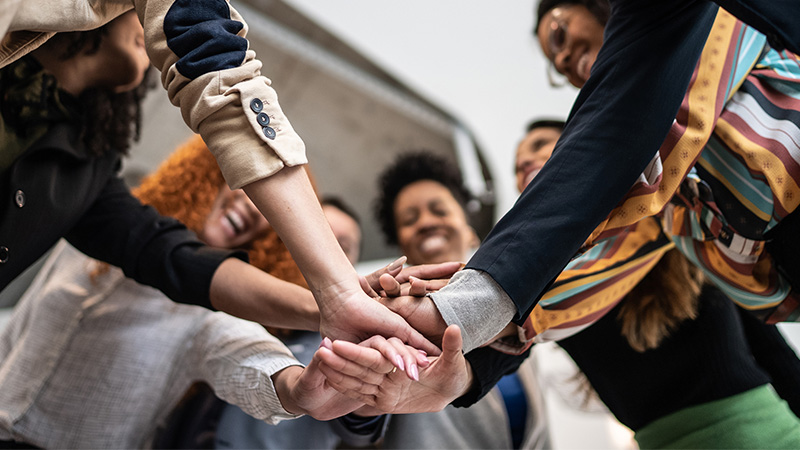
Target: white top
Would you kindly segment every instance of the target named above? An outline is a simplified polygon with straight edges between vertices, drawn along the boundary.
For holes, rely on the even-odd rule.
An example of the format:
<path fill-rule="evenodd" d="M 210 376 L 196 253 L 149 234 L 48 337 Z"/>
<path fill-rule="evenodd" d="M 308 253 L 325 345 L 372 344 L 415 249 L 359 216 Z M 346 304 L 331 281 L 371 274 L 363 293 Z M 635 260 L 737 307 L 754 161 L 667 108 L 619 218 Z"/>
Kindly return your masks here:
<path fill-rule="evenodd" d="M 272 384 L 271 375 L 291 365 L 300 365 L 287 348 L 260 325 L 195 306 L 175 304 L 158 291 L 126 279 L 116 267 L 92 280 L 89 274 L 97 266 L 94 261 L 62 242 L 57 247 L 17 306 L 11 320 L 0 337 L 0 439 L 21 441 L 47 448 L 140 448 L 147 445 L 156 430 L 193 382 L 206 381 L 219 397 L 242 408 L 248 414 L 271 423 L 294 417 L 283 409 Z"/>

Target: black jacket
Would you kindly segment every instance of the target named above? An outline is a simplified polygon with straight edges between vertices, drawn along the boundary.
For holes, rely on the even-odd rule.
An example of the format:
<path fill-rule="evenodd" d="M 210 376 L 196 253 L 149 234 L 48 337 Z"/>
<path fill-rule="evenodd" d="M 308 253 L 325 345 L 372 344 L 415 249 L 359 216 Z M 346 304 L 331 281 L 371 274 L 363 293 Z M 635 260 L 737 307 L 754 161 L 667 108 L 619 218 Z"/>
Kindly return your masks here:
<path fill-rule="evenodd" d="M 22 155 L 0 177 L 0 291 L 62 237 L 86 254 L 122 268 L 126 275 L 142 283 L 158 288 L 175 301 L 210 307 L 209 290 L 213 274 L 222 261 L 234 253 L 210 248 L 198 241 L 195 235 L 175 219 L 160 216 L 152 207 L 144 206 L 135 198 L 117 174 L 120 164 L 119 154 L 110 154 L 100 157 L 89 155 L 79 141 L 75 129 L 66 123 L 55 125 Z M 246 255 L 238 251 L 234 256 L 245 259 Z"/>

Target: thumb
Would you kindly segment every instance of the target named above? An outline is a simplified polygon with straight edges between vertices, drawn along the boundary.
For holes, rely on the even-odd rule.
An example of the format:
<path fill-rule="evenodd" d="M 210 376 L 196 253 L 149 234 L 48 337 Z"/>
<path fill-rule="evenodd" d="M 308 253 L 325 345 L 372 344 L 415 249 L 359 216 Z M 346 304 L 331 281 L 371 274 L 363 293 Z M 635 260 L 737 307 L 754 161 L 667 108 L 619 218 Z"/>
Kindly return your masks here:
<path fill-rule="evenodd" d="M 442 341 L 442 353 L 440 357 L 446 364 L 456 364 L 462 359 L 462 352 L 463 342 L 460 328 L 456 325 L 449 325 L 444 333 Z"/>
<path fill-rule="evenodd" d="M 392 276 L 388 274 L 383 274 L 379 279 L 379 283 L 382 289 L 385 291 L 388 296 L 396 296 L 400 295 L 401 287 L 399 282 Z"/>
<path fill-rule="evenodd" d="M 301 387 L 306 390 L 313 390 L 322 387 L 327 379 L 320 369 L 321 357 L 319 352 L 323 351 L 321 347 L 315 353 L 310 363 L 304 369 L 299 381 Z"/>

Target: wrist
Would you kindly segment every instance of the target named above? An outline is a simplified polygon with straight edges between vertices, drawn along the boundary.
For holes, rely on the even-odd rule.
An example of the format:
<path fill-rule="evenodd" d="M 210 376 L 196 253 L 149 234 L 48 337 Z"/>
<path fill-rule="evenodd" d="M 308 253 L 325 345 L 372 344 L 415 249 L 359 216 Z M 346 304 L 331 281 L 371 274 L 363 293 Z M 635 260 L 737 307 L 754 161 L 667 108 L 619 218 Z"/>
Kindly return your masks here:
<path fill-rule="evenodd" d="M 351 274 L 346 274 L 341 278 L 320 285 L 309 287 L 321 311 L 326 308 L 336 308 L 340 305 L 341 301 L 356 296 L 367 296 L 361 288 L 357 273 L 353 270 Z"/>
<path fill-rule="evenodd" d="M 273 385 L 281 405 L 288 413 L 296 415 L 306 414 L 307 412 L 298 405 L 294 397 L 295 387 L 299 379 L 303 372 L 303 368 L 299 366 L 289 366 L 279 371 L 272 375 Z"/>

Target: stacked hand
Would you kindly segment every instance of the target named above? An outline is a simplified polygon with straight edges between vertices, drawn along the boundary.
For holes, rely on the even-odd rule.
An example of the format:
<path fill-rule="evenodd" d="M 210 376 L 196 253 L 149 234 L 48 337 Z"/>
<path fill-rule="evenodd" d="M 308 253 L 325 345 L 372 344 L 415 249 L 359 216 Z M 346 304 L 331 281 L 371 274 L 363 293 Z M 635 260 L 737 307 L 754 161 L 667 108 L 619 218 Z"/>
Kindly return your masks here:
<path fill-rule="evenodd" d="M 439 355 L 440 349 L 424 337 L 425 332 L 420 333 L 415 325 L 410 325 L 402 316 L 403 310 L 399 315 L 377 302 L 370 300 L 367 295 L 377 299 L 387 295 L 423 295 L 446 284 L 448 278 L 460 268 L 462 264 L 458 262 L 415 266 L 403 269 L 405 258 L 401 258 L 391 264 L 359 279 L 363 292 L 346 288 L 353 285 L 349 283 L 331 286 L 320 296 L 336 297 L 335 301 L 320 301 L 320 330 L 321 334 L 334 340 L 340 339 L 355 342 L 365 340 L 374 335 L 398 338 L 403 342 L 432 355 Z M 438 312 L 435 308 L 425 311 L 434 315 L 440 325 L 444 324 Z M 439 344 L 444 326 L 434 334 Z M 421 313 L 416 316 L 421 318 Z"/>
<path fill-rule="evenodd" d="M 402 317 L 370 298 L 356 285 L 354 290 L 348 291 L 338 286 L 329 287 L 337 297 L 336 301 L 326 302 L 319 302 L 320 308 L 320 333 L 324 336 L 334 340 L 340 339 L 355 342 L 363 341 L 375 335 L 398 338 L 403 342 L 434 355 L 439 353 L 439 349 L 405 321 Z"/>
<path fill-rule="evenodd" d="M 377 336 L 358 344 L 342 341 L 326 343 L 317 353 L 323 363 L 318 367 L 326 375 L 328 384 L 349 398 L 369 406 L 359 410 L 359 414 L 406 413 L 438 411 L 468 390 L 472 382 L 471 369 L 463 357 L 461 335 L 457 325 L 447 327 L 442 342 L 442 354 L 437 357 L 425 358 L 430 364 L 419 364 L 421 370 L 417 381 L 411 379 L 395 369 L 387 356 L 389 348 L 421 362 L 421 354 L 416 350 L 398 341 Z"/>
<path fill-rule="evenodd" d="M 379 297 L 390 297 L 410 295 L 415 296 L 423 296 L 429 292 L 437 290 L 446 285 L 450 277 L 463 266 L 458 262 L 448 262 L 436 264 L 420 265 L 402 268 L 406 258 L 402 257 L 385 267 L 365 276 L 360 277 L 361 285 L 366 294 L 374 298 Z"/>
<path fill-rule="evenodd" d="M 361 401 L 349 398 L 335 390 L 326 380 L 325 376 L 320 370 L 320 354 L 315 354 L 310 364 L 305 368 L 298 366 L 290 366 L 273 375 L 272 379 L 279 398 L 285 410 L 294 414 L 307 414 L 319 420 L 330 420 L 351 412 L 364 405 Z"/>
<path fill-rule="evenodd" d="M 340 410 L 351 409 L 356 405 L 367 405 L 357 410 L 361 414 L 404 413 L 438 411 L 468 390 L 472 382 L 472 371 L 463 356 L 460 330 L 455 326 L 447 327 L 433 301 L 425 295 L 446 285 L 452 275 L 463 266 L 456 262 L 403 268 L 404 257 L 389 265 L 359 279 L 363 293 L 351 292 L 345 295 L 334 287 L 330 290 L 345 301 L 329 302 L 336 307 L 324 308 L 325 302 L 320 302 L 320 330 L 325 338 L 312 363 L 322 362 L 312 368 L 324 374 L 326 380 L 320 384 L 311 384 L 297 392 L 309 392 L 319 396 L 313 406 L 319 410 L 331 412 L 327 402 L 335 398 L 328 390 L 334 390 L 347 397 L 349 402 L 340 402 Z M 378 301 L 363 301 L 367 294 Z M 320 383 L 316 374 L 311 380 Z"/>

